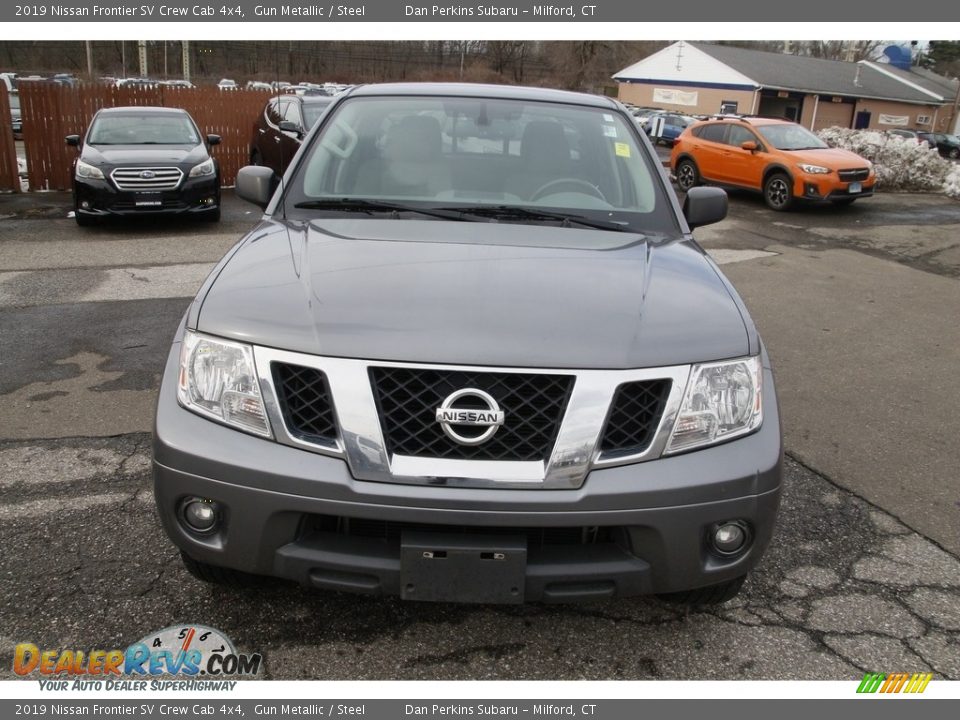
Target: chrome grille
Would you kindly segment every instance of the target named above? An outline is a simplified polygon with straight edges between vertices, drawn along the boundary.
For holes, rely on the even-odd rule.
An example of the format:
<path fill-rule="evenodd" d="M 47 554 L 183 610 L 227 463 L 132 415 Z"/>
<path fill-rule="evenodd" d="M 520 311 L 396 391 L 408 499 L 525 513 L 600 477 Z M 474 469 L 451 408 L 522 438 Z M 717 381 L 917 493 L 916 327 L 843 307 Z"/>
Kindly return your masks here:
<path fill-rule="evenodd" d="M 549 458 L 573 384 L 573 376 L 500 372 L 477 372 L 389 367 L 378 367 L 370 369 L 384 434 L 390 453 L 414 457 L 530 461 Z M 476 388 L 489 393 L 505 413 L 504 424 L 491 439 L 478 446 L 462 446 L 446 436 L 436 420 L 436 410 L 451 393 L 465 388 Z"/>
<path fill-rule="evenodd" d="M 869 168 L 862 168 L 860 169 L 846 169 L 838 171 L 839 178 L 843 181 L 848 182 L 865 180 L 869 175 Z"/>
<path fill-rule="evenodd" d="M 138 167 L 136 168 L 118 168 L 112 171 L 111 176 L 118 189 L 130 191 L 160 191 L 177 189 L 183 177 L 183 171 L 175 167 Z"/>

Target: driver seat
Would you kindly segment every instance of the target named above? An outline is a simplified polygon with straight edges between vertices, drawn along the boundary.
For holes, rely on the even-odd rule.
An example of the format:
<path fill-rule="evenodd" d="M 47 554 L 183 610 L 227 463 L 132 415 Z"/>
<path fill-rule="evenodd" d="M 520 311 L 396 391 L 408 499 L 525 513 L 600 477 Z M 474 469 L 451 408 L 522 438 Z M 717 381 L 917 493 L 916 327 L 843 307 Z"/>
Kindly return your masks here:
<path fill-rule="evenodd" d="M 522 170 L 508 179 L 505 184 L 506 191 L 519 196 L 525 200 L 531 200 L 535 192 L 548 182 L 571 175 L 570 151 L 562 123 L 554 121 L 531 121 L 525 126 L 521 140 L 520 153 Z"/>

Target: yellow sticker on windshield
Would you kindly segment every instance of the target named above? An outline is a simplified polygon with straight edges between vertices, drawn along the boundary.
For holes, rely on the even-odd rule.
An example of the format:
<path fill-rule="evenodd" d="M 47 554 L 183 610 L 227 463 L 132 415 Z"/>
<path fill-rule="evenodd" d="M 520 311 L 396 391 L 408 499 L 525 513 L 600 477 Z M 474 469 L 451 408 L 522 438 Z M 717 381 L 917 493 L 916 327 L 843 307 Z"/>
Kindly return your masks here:
<path fill-rule="evenodd" d="M 617 142 L 615 145 L 615 154 L 620 157 L 625 157 L 629 158 L 631 155 L 630 146 L 626 143 Z"/>

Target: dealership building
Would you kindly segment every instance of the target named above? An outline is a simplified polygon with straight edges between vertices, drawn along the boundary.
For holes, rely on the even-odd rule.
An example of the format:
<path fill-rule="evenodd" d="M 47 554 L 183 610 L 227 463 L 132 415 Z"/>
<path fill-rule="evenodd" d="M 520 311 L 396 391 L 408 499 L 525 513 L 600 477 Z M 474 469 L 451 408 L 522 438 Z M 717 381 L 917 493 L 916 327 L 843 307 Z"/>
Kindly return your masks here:
<path fill-rule="evenodd" d="M 615 74 L 619 100 L 641 106 L 658 107 L 688 114 L 736 113 L 789 118 L 813 130 L 834 126 L 880 130 L 901 128 L 937 132 L 957 133 L 958 82 L 900 61 L 895 47 L 890 50 L 891 63 L 871 61 L 850 62 L 823 59 L 699 42 L 678 41 Z"/>

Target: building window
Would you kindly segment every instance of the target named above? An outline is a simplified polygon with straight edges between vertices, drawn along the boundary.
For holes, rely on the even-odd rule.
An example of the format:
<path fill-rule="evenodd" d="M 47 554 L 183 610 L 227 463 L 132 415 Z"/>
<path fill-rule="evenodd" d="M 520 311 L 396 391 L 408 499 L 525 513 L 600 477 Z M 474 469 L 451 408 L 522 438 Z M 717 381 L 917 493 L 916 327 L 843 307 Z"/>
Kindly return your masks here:
<path fill-rule="evenodd" d="M 931 125 L 931 117 L 928 115 L 918 115 L 916 121 L 918 125 Z"/>
<path fill-rule="evenodd" d="M 720 108 L 720 114 L 736 114 L 738 111 L 738 101 L 722 100 Z"/>

